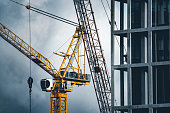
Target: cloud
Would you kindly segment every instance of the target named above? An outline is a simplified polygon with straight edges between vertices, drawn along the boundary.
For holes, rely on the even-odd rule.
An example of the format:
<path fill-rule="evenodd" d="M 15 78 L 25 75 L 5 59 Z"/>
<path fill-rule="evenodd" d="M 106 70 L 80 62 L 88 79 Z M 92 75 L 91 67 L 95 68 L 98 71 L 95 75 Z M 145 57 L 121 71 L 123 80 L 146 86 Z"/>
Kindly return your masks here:
<path fill-rule="evenodd" d="M 6 113 L 19 113 L 21 112 L 28 113 L 29 102 L 28 89 L 27 79 L 29 75 L 29 62 L 28 58 L 23 55 L 17 50 L 1 38 L 0 39 L 0 79 L 2 80 L 0 83 L 0 113 L 6 111 Z M 31 11 L 32 41 L 32 46 L 46 57 L 48 57 L 66 41 L 66 39 L 71 38 L 75 31 L 75 27 L 65 24 L 39 14 L 32 12 Z M 0 1 L 0 22 L 5 25 L 16 34 L 27 42 L 29 42 L 28 21 L 28 10 L 25 8 L 8 1 Z M 95 94 L 92 83 L 88 86 L 74 87 L 72 92 L 68 94 L 68 113 L 85 113 L 89 112 L 94 113 L 98 113 L 99 111 Z M 45 113 L 49 112 L 50 106 L 50 93 L 42 92 L 39 83 L 41 79 L 46 78 L 51 78 L 51 76 L 39 67 L 36 64 L 32 63 L 32 75 L 34 79 L 32 97 L 32 106 L 33 112 L 38 112 Z M 31 1 L 34 6 L 49 12 L 74 21 L 77 21 L 73 3 L 72 1 L 64 0 L 48 1 L 50 0 L 37 0 L 35 1 Z M 100 38 L 108 66 L 108 70 L 110 70 L 110 27 L 106 18 L 100 2 L 97 0 L 92 1 L 93 7 L 95 13 L 96 21 L 99 31 Z M 50 60 L 56 67 L 58 69 L 60 65 L 58 62 L 58 57 L 53 56 Z M 26 4 L 28 3 L 28 0 L 24 1 L 18 0 L 20 2 Z M 10 107 L 10 109 L 7 108 Z"/>

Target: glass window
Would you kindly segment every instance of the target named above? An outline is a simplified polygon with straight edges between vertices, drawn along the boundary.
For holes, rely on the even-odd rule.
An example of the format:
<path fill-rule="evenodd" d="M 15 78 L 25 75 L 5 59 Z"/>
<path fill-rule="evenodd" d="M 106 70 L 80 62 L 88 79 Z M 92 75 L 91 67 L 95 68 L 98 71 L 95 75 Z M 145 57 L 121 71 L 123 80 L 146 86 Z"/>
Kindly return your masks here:
<path fill-rule="evenodd" d="M 156 26 L 169 25 L 169 11 L 168 7 L 170 2 L 168 1 L 170 0 L 153 0 L 152 5 L 152 24 L 154 28 Z"/>
<path fill-rule="evenodd" d="M 170 97 L 169 99 L 170 92 L 169 88 L 170 84 L 170 66 L 168 65 L 164 65 L 166 66 L 157 66 L 153 67 L 153 100 L 154 104 L 169 103 L 170 101 Z"/>
<path fill-rule="evenodd" d="M 169 30 L 163 30 L 161 31 L 154 31 L 152 35 L 153 37 L 152 36 L 153 44 L 152 42 L 153 47 L 152 47 L 153 49 L 153 53 L 152 51 L 153 57 L 153 62 L 162 61 L 168 61 L 169 59 L 169 53 L 170 55 L 169 46 Z"/>
<path fill-rule="evenodd" d="M 131 36 L 131 59 L 132 63 L 146 63 L 147 61 L 147 32 L 144 32 L 140 33 L 132 33 Z"/>
<path fill-rule="evenodd" d="M 148 82 L 147 84 L 148 78 L 147 71 L 147 67 L 141 67 L 139 68 L 132 68 L 132 104 L 135 105 L 139 105 L 148 104 Z"/>
<path fill-rule="evenodd" d="M 143 28 L 147 27 L 147 0 L 132 0 L 131 7 L 131 27 L 132 29 L 137 28 Z"/>

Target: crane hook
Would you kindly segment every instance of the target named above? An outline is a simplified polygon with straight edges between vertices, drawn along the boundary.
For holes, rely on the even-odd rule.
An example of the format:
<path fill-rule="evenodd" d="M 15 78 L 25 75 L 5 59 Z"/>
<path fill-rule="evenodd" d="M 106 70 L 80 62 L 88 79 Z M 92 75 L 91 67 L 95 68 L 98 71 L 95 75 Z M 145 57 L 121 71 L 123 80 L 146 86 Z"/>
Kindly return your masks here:
<path fill-rule="evenodd" d="M 29 77 L 27 81 L 27 82 L 29 86 L 30 92 L 32 91 L 31 88 L 32 88 L 33 78 L 31 77 Z"/>

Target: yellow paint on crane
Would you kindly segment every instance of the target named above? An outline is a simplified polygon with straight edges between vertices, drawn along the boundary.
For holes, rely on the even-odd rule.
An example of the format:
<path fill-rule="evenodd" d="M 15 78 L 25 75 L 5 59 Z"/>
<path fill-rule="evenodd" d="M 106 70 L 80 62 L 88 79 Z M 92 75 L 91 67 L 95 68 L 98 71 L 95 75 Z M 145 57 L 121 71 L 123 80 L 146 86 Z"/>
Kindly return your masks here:
<path fill-rule="evenodd" d="M 83 35 L 84 27 L 77 27 L 70 44 L 66 53 L 58 54 L 59 55 L 63 57 L 64 57 L 63 61 L 58 72 L 56 68 L 55 68 L 49 60 L 38 52 L 23 40 L 20 38 L 6 27 L 0 23 L 0 36 L 8 42 L 34 62 L 51 75 L 54 79 L 55 81 L 52 90 L 48 90 L 47 92 L 51 92 L 51 97 L 50 101 L 51 105 L 51 109 L 50 113 L 67 113 L 67 92 L 72 92 L 72 90 L 71 89 L 67 87 L 67 82 L 70 82 L 72 87 L 75 85 L 89 85 L 90 83 L 90 81 L 88 81 L 86 75 L 85 70 L 84 68 L 84 71 L 84 73 L 81 73 L 80 64 L 79 65 L 80 59 L 79 61 L 80 54 L 79 50 L 80 42 L 82 41 Z M 68 70 L 68 68 L 72 69 L 74 73 L 77 69 L 78 75 L 78 77 L 74 79 L 66 79 L 66 77 L 65 77 Z M 72 62 L 72 61 L 74 57 L 76 64 L 77 62 L 77 66 L 75 67 Z M 64 68 L 64 73 L 65 74 L 61 75 L 61 72 Z M 85 60 L 84 62 L 84 67 L 85 68 L 86 68 L 85 63 Z M 83 56 L 85 57 L 85 53 L 85 51 Z M 83 59 L 86 60 L 85 58 Z"/>

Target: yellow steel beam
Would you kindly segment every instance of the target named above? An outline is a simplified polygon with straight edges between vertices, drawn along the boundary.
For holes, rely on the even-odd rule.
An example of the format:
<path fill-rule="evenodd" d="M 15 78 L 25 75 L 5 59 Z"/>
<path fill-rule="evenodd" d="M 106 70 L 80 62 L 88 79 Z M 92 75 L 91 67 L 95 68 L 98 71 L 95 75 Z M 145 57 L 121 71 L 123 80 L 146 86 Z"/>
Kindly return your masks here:
<path fill-rule="evenodd" d="M 69 46 L 66 53 L 65 52 L 66 55 L 63 60 L 59 70 L 59 73 L 61 71 L 65 63 L 67 58 L 69 58 L 67 56 L 69 53 L 71 49 L 71 48 L 73 45 L 74 43 L 76 45 L 69 59 L 69 61 L 65 69 L 65 71 L 63 75 L 64 78 L 67 71 L 69 66 L 70 66 L 71 62 L 71 61 L 73 58 L 77 49 L 78 49 L 78 46 L 83 34 L 83 30 L 81 30 L 83 28 L 79 28 L 77 27 L 74 35 L 73 36 L 73 37 Z M 78 33 L 80 30 L 82 31 L 80 35 Z"/>
<path fill-rule="evenodd" d="M 59 90 L 51 91 L 51 92 L 50 107 L 51 105 L 50 113 L 67 113 L 67 94 L 62 92 L 58 89 Z"/>
<path fill-rule="evenodd" d="M 0 34 L 2 38 L 3 38 L 11 44 L 25 55 L 30 59 L 35 62 L 35 63 L 41 67 L 46 71 L 52 76 L 55 78 L 57 77 L 58 70 L 57 72 L 57 70 L 48 59 L 38 52 L 28 44 L 22 39 L 20 38 L 10 30 L 2 24 L 0 22 Z"/>

